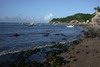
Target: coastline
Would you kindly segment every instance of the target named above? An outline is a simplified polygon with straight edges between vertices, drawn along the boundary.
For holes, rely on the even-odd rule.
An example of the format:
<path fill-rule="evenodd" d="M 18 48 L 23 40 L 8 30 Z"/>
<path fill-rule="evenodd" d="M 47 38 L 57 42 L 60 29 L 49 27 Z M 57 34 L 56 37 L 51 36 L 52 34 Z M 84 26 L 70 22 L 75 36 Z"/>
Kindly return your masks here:
<path fill-rule="evenodd" d="M 38 49 L 25 51 L 17 53 L 10 55 L 11 57 L 15 59 L 13 63 L 13 59 L 12 61 L 9 61 L 11 62 L 6 65 L 9 65 L 11 67 L 15 66 L 16 67 L 20 66 L 21 67 L 27 66 L 27 67 L 31 66 L 32 67 L 32 66 L 37 67 L 83 67 L 81 66 L 85 67 L 88 67 L 90 64 L 91 63 L 87 63 L 88 66 L 83 66 L 85 65 L 84 61 L 85 63 L 85 60 L 81 60 L 83 56 L 84 58 L 88 56 L 84 56 L 87 55 L 91 56 L 93 54 L 94 54 L 90 49 L 89 47 L 91 47 L 92 41 L 95 42 L 99 42 L 97 45 L 100 43 L 99 41 L 100 41 L 100 38 L 97 37 L 100 37 L 100 36 L 97 36 L 97 32 L 100 31 L 100 30 L 89 27 L 84 27 L 87 28 L 89 31 L 88 32 L 82 31 L 85 35 L 85 38 L 77 40 L 74 41 L 70 43 L 71 45 L 72 46 L 67 46 L 60 43 L 57 43 L 53 42 L 51 43 L 56 45 L 50 47 L 46 47 L 42 49 Z M 41 60 L 43 61 L 41 62 L 31 61 L 27 61 L 30 60 L 25 58 L 29 58 L 29 56 L 33 55 L 34 54 L 39 54 L 39 56 L 35 55 L 35 56 L 39 57 L 40 55 L 42 58 L 37 58 Z M 95 49 L 97 51 L 93 51 L 97 53 L 95 54 L 99 54 L 100 51 Z M 1 67 L 3 67 L 4 63 L 3 65 L 1 64 L 0 64 Z M 92 53 L 91 55 L 88 54 Z M 32 57 L 30 58 L 31 60 L 32 58 Z M 89 43 L 90 45 L 88 45 Z M 95 48 L 97 48 L 96 46 Z M 41 53 L 42 51 L 42 55 Z M 93 62 L 95 62 L 94 60 Z M 91 44 L 90 43 L 91 41 Z M 87 48 L 84 48 L 85 47 Z M 86 50 L 87 49 L 89 50 Z M 44 59 L 45 58 L 47 59 Z"/>
<path fill-rule="evenodd" d="M 84 39 L 83 38 L 82 42 L 76 45 L 74 45 L 69 48 L 69 53 L 66 53 L 66 52 L 59 55 L 59 56 L 63 57 L 66 61 L 69 61 L 69 63 L 61 66 L 62 67 L 99 67 L 100 65 L 99 61 L 100 63 L 100 27 L 98 26 L 99 27 L 95 27 L 85 26 L 89 31 L 88 35 L 87 33 Z"/>

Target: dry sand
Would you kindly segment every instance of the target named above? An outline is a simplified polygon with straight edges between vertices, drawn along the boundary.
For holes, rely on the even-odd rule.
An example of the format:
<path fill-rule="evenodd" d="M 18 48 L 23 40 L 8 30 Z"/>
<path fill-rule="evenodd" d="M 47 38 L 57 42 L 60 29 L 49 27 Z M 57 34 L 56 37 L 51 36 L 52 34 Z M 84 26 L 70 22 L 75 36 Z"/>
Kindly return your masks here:
<path fill-rule="evenodd" d="M 63 53 L 62 52 L 59 56 L 63 57 L 67 62 L 68 63 L 62 66 L 63 67 L 100 67 L 100 38 L 85 38 L 80 44 L 71 46 L 69 49 L 69 52 Z M 100 31 L 98 31 L 99 32 L 100 34 Z"/>

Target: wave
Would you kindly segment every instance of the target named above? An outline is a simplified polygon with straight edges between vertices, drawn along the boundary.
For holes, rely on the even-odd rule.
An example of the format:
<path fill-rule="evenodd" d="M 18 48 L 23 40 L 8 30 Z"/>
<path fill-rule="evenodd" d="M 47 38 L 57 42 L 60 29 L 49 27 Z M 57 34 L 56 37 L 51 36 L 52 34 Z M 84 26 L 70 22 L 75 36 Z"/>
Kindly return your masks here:
<path fill-rule="evenodd" d="M 25 27 L 21 26 L 19 27 L 15 26 L 17 27 L 12 26 L 14 27 L 8 26 L 10 27 L 8 31 L 7 27 L 5 31 L 4 29 L 3 32 L 0 32 L 0 43 L 3 43 L 0 45 L 1 53 L 0 51 L 0 56 L 3 55 L 10 54 L 23 51 L 32 50 L 36 49 L 37 48 L 41 48 L 54 45 L 54 44 L 49 43 L 53 41 L 56 42 L 58 42 L 63 44 L 71 42 L 76 39 L 78 38 L 76 37 L 80 38 L 82 35 L 83 34 L 79 31 L 85 30 L 81 27 L 74 26 L 76 27 L 73 28 L 66 28 L 66 25 L 60 25 L 60 24 L 55 26 L 53 25 L 48 25 L 44 24 L 46 25 L 37 26 L 29 28 L 24 26 Z M 5 29 L 6 26 L 2 27 Z M 4 48 L 9 47 L 6 49 Z M 3 48 L 5 49 L 2 49 Z"/>

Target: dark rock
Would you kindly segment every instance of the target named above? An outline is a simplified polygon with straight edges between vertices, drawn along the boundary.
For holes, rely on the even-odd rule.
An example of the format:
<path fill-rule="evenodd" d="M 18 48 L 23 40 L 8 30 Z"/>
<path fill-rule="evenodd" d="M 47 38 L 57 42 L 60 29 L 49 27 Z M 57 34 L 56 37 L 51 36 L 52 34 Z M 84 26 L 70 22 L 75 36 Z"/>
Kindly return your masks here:
<path fill-rule="evenodd" d="M 75 56 L 72 57 L 75 58 Z"/>
<path fill-rule="evenodd" d="M 44 65 L 40 67 L 51 67 L 51 66 L 48 62 L 44 62 L 43 64 Z"/>
<path fill-rule="evenodd" d="M 76 54 L 80 53 L 80 51 L 77 51 Z"/>
<path fill-rule="evenodd" d="M 99 53 L 99 51 L 96 51 L 96 53 Z"/>
<path fill-rule="evenodd" d="M 42 36 L 48 37 L 49 35 L 49 33 L 47 33 Z"/>
<path fill-rule="evenodd" d="M 50 48 L 62 48 L 64 46 L 62 44 L 56 43 L 55 45 Z"/>
<path fill-rule="evenodd" d="M 66 60 L 65 62 L 64 58 L 60 57 L 61 56 L 56 56 L 53 60 L 53 65 L 51 66 L 57 67 L 61 67 L 62 64 L 66 64 Z"/>
<path fill-rule="evenodd" d="M 81 42 L 77 40 L 76 40 L 72 42 L 74 43 L 72 44 L 79 44 Z"/>
<path fill-rule="evenodd" d="M 17 37 L 20 36 L 20 35 L 16 33 L 17 34 L 13 34 L 13 36 Z"/>
<path fill-rule="evenodd" d="M 55 56 L 61 53 L 61 51 L 59 50 L 55 50 L 47 52 L 47 56 L 51 57 L 54 56 Z"/>
<path fill-rule="evenodd" d="M 56 42 L 52 41 L 51 44 L 56 44 Z"/>
<path fill-rule="evenodd" d="M 77 59 L 72 60 L 75 61 L 77 61 Z"/>
<path fill-rule="evenodd" d="M 94 38 L 98 36 L 96 31 L 92 29 L 91 28 L 88 32 L 84 32 L 85 37 L 88 38 Z"/>
<path fill-rule="evenodd" d="M 70 56 L 69 59 L 73 58 L 74 57 Z"/>
<path fill-rule="evenodd" d="M 84 33 L 86 31 L 84 30 L 80 31 Z"/>
<path fill-rule="evenodd" d="M 54 35 L 58 35 L 59 37 L 59 35 L 67 37 L 67 36 L 61 33 L 58 33 Z"/>
<path fill-rule="evenodd" d="M 75 50 L 75 47 L 72 47 L 72 50 Z"/>
<path fill-rule="evenodd" d="M 86 52 L 86 54 L 89 54 L 89 52 Z"/>
<path fill-rule="evenodd" d="M 87 45 L 86 48 L 88 47 Z"/>
<path fill-rule="evenodd" d="M 62 40 L 68 40 L 66 38 L 62 38 Z"/>
<path fill-rule="evenodd" d="M 66 61 L 66 63 L 70 63 L 70 61 Z"/>
<path fill-rule="evenodd" d="M 56 34 L 54 35 L 61 35 L 58 33 Z"/>

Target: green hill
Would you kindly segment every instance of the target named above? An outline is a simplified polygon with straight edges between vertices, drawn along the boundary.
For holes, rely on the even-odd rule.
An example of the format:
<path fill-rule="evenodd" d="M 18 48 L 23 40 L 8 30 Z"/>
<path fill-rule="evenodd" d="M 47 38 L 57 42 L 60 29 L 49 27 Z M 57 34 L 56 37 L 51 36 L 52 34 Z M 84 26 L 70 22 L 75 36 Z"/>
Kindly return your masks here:
<path fill-rule="evenodd" d="M 86 20 L 90 20 L 91 22 L 91 18 L 96 14 L 88 14 L 78 13 L 74 15 L 61 18 L 54 18 L 49 22 L 51 23 L 55 22 L 56 23 L 60 22 L 61 23 L 68 23 L 73 20 L 78 20 L 80 22 L 86 22 Z"/>

